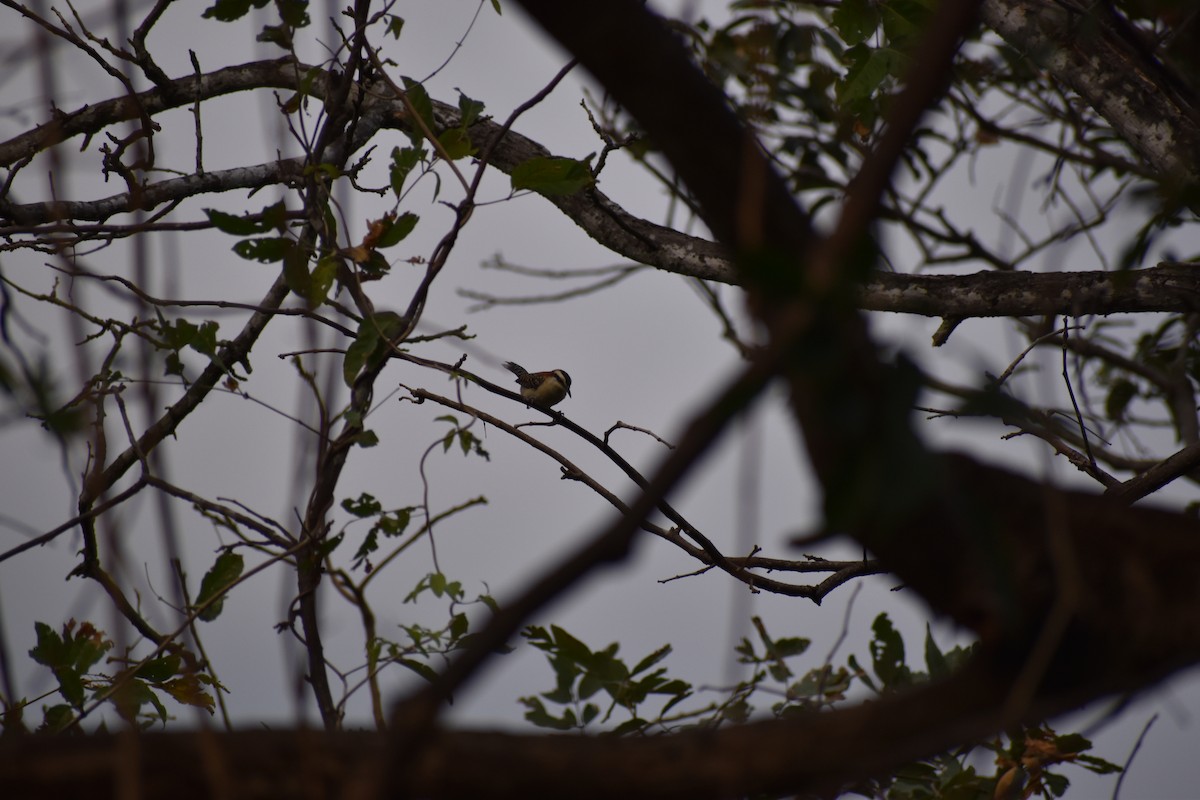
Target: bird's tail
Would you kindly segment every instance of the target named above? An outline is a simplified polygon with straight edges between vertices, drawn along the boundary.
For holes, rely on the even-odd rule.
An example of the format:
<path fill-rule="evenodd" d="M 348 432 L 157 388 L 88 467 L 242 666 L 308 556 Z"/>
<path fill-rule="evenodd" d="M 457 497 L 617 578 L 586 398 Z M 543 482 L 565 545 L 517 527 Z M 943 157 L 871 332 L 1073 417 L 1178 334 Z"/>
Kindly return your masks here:
<path fill-rule="evenodd" d="M 509 361 L 503 363 L 504 367 L 515 374 L 519 379 L 529 374 L 527 370 L 516 363 Z"/>

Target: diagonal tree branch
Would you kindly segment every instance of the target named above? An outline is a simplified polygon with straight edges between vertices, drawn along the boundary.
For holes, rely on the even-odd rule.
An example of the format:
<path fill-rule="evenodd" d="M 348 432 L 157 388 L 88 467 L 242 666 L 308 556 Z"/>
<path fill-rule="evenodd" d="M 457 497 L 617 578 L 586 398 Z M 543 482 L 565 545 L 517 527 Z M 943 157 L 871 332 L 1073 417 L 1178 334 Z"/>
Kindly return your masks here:
<path fill-rule="evenodd" d="M 1117 16 L 1110 3 L 1046 2 L 1039 0 L 984 0 L 980 11 L 984 22 L 1014 48 L 1044 66 L 1059 81 L 1070 87 L 1104 118 L 1130 146 L 1168 182 L 1195 183 L 1200 176 L 1200 108 L 1196 99 L 1140 41 L 1127 21 Z"/>

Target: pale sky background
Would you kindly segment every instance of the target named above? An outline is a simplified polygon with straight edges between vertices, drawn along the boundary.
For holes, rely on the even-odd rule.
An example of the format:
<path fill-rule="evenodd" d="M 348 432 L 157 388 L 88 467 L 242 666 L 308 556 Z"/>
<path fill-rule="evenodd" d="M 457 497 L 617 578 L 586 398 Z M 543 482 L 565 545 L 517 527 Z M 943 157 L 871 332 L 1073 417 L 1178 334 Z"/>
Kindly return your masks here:
<path fill-rule="evenodd" d="M 501 384 L 512 380 L 499 363 L 510 358 L 531 369 L 566 368 L 574 378 L 573 397 L 560 406 L 573 420 L 599 434 L 620 420 L 675 440 L 692 411 L 737 368 L 739 360 L 693 290 L 679 277 L 648 270 L 600 294 L 556 305 L 504 307 L 470 315 L 458 287 L 506 295 L 539 294 L 562 288 L 481 268 L 497 254 L 533 268 L 570 269 L 620 263 L 540 197 L 528 196 L 478 208 L 430 297 L 425 332 L 468 324 L 475 340 L 420 348 L 416 353 L 448 362 L 468 352 L 467 368 Z M 533 622 L 560 624 L 596 649 L 616 640 L 629 664 L 669 641 L 669 672 L 698 686 L 727 686 L 741 676 L 731 650 L 757 613 L 773 635 L 812 637 L 811 653 L 793 664 L 798 673 L 820 665 L 840 635 L 853 586 L 837 591 L 822 604 L 748 593 L 721 573 L 659 583 L 698 567 L 672 546 L 646 535 L 629 563 L 600 571 Z M 495 430 L 485 432 L 491 462 L 438 452 L 428 463 L 431 504 L 442 509 L 482 494 L 489 503 L 436 526 L 441 569 L 472 596 L 487 587 L 501 602 L 611 519 L 612 511 L 579 483 L 560 481 L 557 464 Z M 803 453 L 777 390 L 727 435 L 671 501 L 727 553 L 757 542 L 768 556 L 795 556 L 786 541 L 811 529 L 818 512 Z M 166 445 L 171 480 L 204 496 L 229 498 L 288 523 L 300 496 L 293 489 L 299 428 L 283 415 L 230 394 L 213 394 Z M 296 705 L 300 646 L 273 630 L 294 590 L 289 574 L 275 570 L 232 593 L 223 618 L 203 630 L 237 723 L 316 721 L 315 711 Z M 1198 780 L 1200 689 L 1194 672 L 1179 676 L 1092 731 L 1094 754 L 1122 764 L 1150 715 L 1160 714 L 1122 788 L 1124 798 L 1189 797 Z M 438 99 L 454 103 L 459 88 L 501 119 L 554 76 L 566 59 L 508 3 L 498 17 L 487 2 L 461 50 L 426 87 Z M 0 564 L 4 639 L 26 697 L 51 689 L 48 675 L 29 669 L 35 619 L 56 626 L 72 615 L 117 630 L 110 607 L 91 584 L 63 578 L 77 562 L 78 534 Z M 441 407 L 398 402 L 386 393 L 399 382 L 441 392 L 449 387 L 440 374 L 393 362 L 378 383 L 370 427 L 381 436 L 378 448 L 354 451 L 337 498 L 371 492 L 389 508 L 419 503 L 418 461 L 425 448 L 445 432 Z M 56 451 L 34 423 L 0 427 L 0 550 L 72 517 L 78 480 L 67 481 Z M 149 255 L 159 296 L 259 299 L 277 268 L 243 261 L 229 251 L 234 238 L 208 233 L 153 241 Z M 928 343 L 938 321 L 886 315 L 871 321 L 883 346 L 902 346 L 929 371 L 968 384 L 983 368 L 998 374 L 1025 345 L 998 322 L 968 321 L 938 353 Z M 180 4 L 167 13 L 149 44 L 171 77 L 190 72 L 189 47 L 206 69 L 280 54 L 253 42 L 254 28 L 198 19 L 199 4 Z M 554 678 L 541 653 L 519 644 L 516 653 L 495 660 L 457 703 L 450 717 L 458 724 L 536 730 L 523 722 L 517 697 L 551 689 Z M 205 164 L 211 170 L 268 160 L 282 142 L 274 100 L 261 93 L 216 101 L 204 112 Z M 477 7 L 467 0 L 412 0 L 395 9 L 408 20 L 400 41 L 384 48 L 400 74 L 421 78 L 453 53 Z M 172 597 L 162 560 L 154 504 L 147 493 L 119 514 L 126 578 L 140 587 L 142 606 L 161 628 L 172 617 L 156 596 Z M 548 100 L 522 117 L 515 128 L 559 154 L 580 158 L 601 147 L 579 103 L 587 75 L 578 69 Z M 866 662 L 870 620 L 885 610 L 904 632 L 913 668 L 921 668 L 925 619 L 919 604 L 884 578 L 863 581 L 836 664 L 853 653 Z M 273 356 L 313 346 L 301 326 L 278 319 L 258 343 L 246 392 L 286 413 L 305 414 L 293 368 Z M 999 428 L 940 420 L 920 427 L 933 442 L 966 446 L 994 461 L 1079 484 L 1074 472 L 1024 440 L 1001 442 Z M 35 74 L 27 67 L 29 26 L 3 9 L 0 55 L 11 70 L 0 85 L 0 108 L 20 112 L 0 119 L 0 138 L 7 139 L 42 115 Z M 418 544 L 372 591 L 381 634 L 403 639 L 398 623 L 441 618 L 441 604 L 403 605 L 404 594 L 432 567 L 426 544 Z M 941 202 L 996 232 L 990 209 L 1011 175 L 1011 151 L 1000 148 L 945 184 Z M 661 221 L 666 197 L 639 169 L 616 156 L 601 178 L 600 188 L 631 212 Z M 113 81 L 62 47 L 56 53 L 59 107 L 67 109 L 119 93 Z M 428 205 L 432 184 L 424 183 L 411 198 L 422 224 L 390 257 L 427 256 L 451 219 L 449 209 Z M 175 502 L 189 576 L 196 586 L 219 544 L 210 524 Z M 357 619 L 346 605 L 326 599 L 326 653 L 346 666 L 362 660 Z M 191 115 L 183 110 L 162 116 L 158 163 L 191 167 Z M 628 498 L 633 490 L 603 461 L 564 431 L 540 429 L 538 435 Z M 63 314 L 20 306 L 54 342 L 55 369 L 68 382 L 75 374 Z M 74 154 L 64 196 L 101 197 L 122 189 L 96 183 L 97 157 Z M 379 310 L 404 307 L 420 272 L 397 264 L 390 278 L 370 288 Z M 49 289 L 44 257 L 0 252 L 4 274 L 35 289 Z M 665 450 L 641 433 L 616 432 L 614 446 L 649 475 Z M 185 204 L 183 218 L 201 218 L 200 208 L 258 209 L 276 197 L 237 192 Z M 1055 353 L 1023 385 L 1043 402 L 1059 393 Z M 1079 798 L 1111 795 L 1115 781 L 1066 767 Z M 466 399 L 509 420 L 533 419 L 528 411 L 475 389 Z M 365 182 L 384 185 L 387 152 L 404 138 L 395 132 L 381 136 Z M 1097 269 L 1084 250 L 1060 248 L 1046 255 L 1047 268 Z M 93 269 L 116 273 L 132 260 L 127 246 L 118 245 L 87 260 Z M 1111 704 L 1099 704 L 1056 725 L 1061 732 L 1092 727 Z M 356 236 L 379 209 L 343 195 Z M 508 195 L 508 178 L 493 172 L 480 198 L 498 200 Z M 350 724 L 370 724 L 365 692 L 350 702 Z M 190 318 L 222 320 L 222 337 L 238 331 L 242 318 L 205 313 Z M 102 311 L 112 300 L 88 285 L 83 301 Z M 1031 225 L 1043 213 L 1033 192 L 1020 211 Z M 747 502 L 756 508 L 757 530 L 738 532 Z M 956 642 L 954 630 L 935 621 L 933 630 L 943 648 Z M 413 683 L 395 671 L 384 683 L 392 692 Z M 40 198 L 46 188 L 29 182 L 18 199 Z M 457 187 L 443 178 L 442 200 L 457 201 Z M 748 469 L 759 476 L 749 497 L 741 491 Z M 1171 497 L 1184 503 L 1196 493 L 1181 485 Z M 828 546 L 819 553 L 838 558 L 854 551 Z M 69 469 L 77 477 L 84 461 L 77 450 Z M 739 311 L 737 291 L 725 289 L 729 307 Z M 309 362 L 339 371 L 340 358 Z M 185 708 L 179 722 L 199 721 Z M 177 395 L 163 385 L 161 403 Z"/>

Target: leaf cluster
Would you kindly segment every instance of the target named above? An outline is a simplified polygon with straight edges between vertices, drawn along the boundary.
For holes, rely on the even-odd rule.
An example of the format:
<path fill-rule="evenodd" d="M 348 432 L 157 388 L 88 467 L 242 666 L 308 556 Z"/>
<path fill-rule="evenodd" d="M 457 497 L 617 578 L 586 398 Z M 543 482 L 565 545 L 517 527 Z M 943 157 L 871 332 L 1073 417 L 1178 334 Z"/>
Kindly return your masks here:
<path fill-rule="evenodd" d="M 93 703 L 107 703 L 125 721 L 140 728 L 166 723 L 170 718 L 164 699 L 214 712 L 215 702 L 212 690 L 221 688 L 191 652 L 179 644 L 170 644 L 149 659 L 133 660 L 127 655 L 107 659 L 114 667 L 106 671 L 96 671 L 97 665 L 115 646 L 105 633 L 90 622 L 71 619 L 57 630 L 42 622 L 34 623 L 38 642 L 29 652 L 31 659 L 51 672 L 57 684 L 57 694 L 65 701 L 42 706 L 42 720 L 36 729 L 47 732 L 80 731 L 76 724 Z M 4 732 L 25 730 L 24 712 L 32 701 L 18 700 L 5 709 L 2 720 Z"/>
<path fill-rule="evenodd" d="M 643 734 L 745 722 L 759 714 L 754 705 L 758 697 L 772 697 L 767 710 L 774 717 L 817 713 L 848 701 L 856 682 L 874 696 L 903 691 L 925 682 L 943 680 L 969 661 L 975 646 L 941 649 L 927 626 L 923 647 L 924 669 L 914 669 L 907 661 L 905 642 L 885 612 L 872 621 L 868 669 L 852 654 L 841 667 L 827 662 L 799 673 L 793 662 L 807 653 L 812 642 L 804 637 L 771 637 L 761 619 L 752 618 L 757 639 L 743 638 L 735 649 L 739 662 L 752 668 L 751 677 L 726 691 L 723 698 L 692 710 L 680 704 L 716 690 L 697 690 L 687 681 L 670 675 L 663 663 L 672 651 L 666 644 L 630 667 L 620 656 L 617 642 L 596 651 L 560 627 L 531 626 L 523 633 L 527 641 L 544 652 L 555 677 L 555 688 L 518 701 L 526 708 L 525 718 L 535 726 L 555 730 L 582 730 L 609 724 L 618 709 L 626 717 L 604 731 L 611 735 Z M 848 793 L 894 800 L 991 800 L 995 797 L 1062 797 L 1070 783 L 1058 768 L 1070 763 L 1100 775 L 1120 772 L 1120 767 L 1087 753 L 1093 744 L 1080 734 L 1059 735 L 1044 725 L 1013 730 L 1007 737 L 945 752 L 902 766 L 886 777 L 844 788 Z M 977 769 L 981 753 L 994 756 L 995 770 L 990 773 Z M 645 702 L 656 694 L 661 702 L 649 713 Z M 1000 794 L 1019 780 L 1018 795 Z"/>

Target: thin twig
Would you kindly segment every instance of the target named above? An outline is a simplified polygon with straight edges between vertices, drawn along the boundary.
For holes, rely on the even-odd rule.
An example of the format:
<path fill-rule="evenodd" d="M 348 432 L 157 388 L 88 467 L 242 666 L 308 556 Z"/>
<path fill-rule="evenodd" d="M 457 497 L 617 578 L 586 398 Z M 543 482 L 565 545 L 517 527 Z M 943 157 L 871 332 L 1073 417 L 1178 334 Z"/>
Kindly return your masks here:
<path fill-rule="evenodd" d="M 1158 718 L 1158 714 L 1154 713 L 1149 719 L 1143 727 L 1132 749 L 1124 764 L 1113 791 L 1112 800 L 1119 800 L 1120 792 L 1131 765 L 1134 759 L 1139 752 L 1150 729 Z"/>

